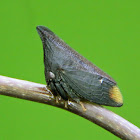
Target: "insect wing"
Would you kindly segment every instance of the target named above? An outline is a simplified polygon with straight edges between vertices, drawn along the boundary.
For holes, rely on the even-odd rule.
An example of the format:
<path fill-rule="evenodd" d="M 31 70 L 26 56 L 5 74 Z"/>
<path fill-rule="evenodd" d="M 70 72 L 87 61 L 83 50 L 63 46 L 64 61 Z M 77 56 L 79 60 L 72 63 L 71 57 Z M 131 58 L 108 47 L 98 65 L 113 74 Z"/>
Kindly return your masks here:
<path fill-rule="evenodd" d="M 68 69 L 70 70 L 66 70 L 62 73 L 61 74 L 63 78 L 64 79 L 66 84 L 71 87 L 71 88 L 78 96 L 91 102 L 103 105 L 116 106 L 120 106 L 110 98 L 109 93 L 110 88 L 113 86 L 113 83 L 106 83 L 105 81 L 101 82 L 101 76 L 99 75 L 94 74 L 83 71 L 77 70 L 72 70 Z"/>

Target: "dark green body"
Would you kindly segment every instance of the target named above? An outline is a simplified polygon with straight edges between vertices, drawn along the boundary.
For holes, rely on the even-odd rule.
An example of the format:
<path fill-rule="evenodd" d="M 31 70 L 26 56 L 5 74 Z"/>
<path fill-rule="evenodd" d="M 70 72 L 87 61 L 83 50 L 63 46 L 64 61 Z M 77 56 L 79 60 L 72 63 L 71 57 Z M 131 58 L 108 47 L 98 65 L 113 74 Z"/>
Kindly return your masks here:
<path fill-rule="evenodd" d="M 109 91 L 112 87 L 116 85 L 116 82 L 109 76 L 101 70 L 86 59 L 80 55 L 75 51 L 69 47 L 66 43 L 59 38 L 51 31 L 47 28 L 42 26 L 37 26 L 37 30 L 41 38 L 43 43 L 44 55 L 45 73 L 46 81 L 49 87 L 50 87 L 54 94 L 58 94 L 65 100 L 71 99 L 77 101 L 77 102 L 84 101 L 88 101 L 99 104 L 103 105 L 116 106 L 120 106 L 123 104 L 120 104 L 112 100 L 109 95 Z"/>

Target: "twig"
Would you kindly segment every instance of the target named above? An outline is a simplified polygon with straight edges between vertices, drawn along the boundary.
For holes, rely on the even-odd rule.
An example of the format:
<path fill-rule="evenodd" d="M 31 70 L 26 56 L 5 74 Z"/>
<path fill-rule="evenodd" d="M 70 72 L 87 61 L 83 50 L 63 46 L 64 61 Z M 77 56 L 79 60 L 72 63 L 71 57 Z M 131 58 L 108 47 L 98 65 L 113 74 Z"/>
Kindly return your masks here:
<path fill-rule="evenodd" d="M 56 99 L 51 92 L 47 89 L 45 85 L 16 79 L 3 76 L 0 76 L 0 94 L 3 95 L 15 97 L 28 100 L 34 101 L 59 107 L 74 113 L 85 118 L 98 125 L 104 128 L 122 139 L 133 140 L 140 140 L 140 129 L 126 120 L 114 113 L 102 107 L 102 106 L 90 104 L 91 103 L 83 103 L 87 110 L 88 111 L 83 111 L 82 106 L 74 102 L 70 102 L 68 105 L 68 108 L 65 108 L 65 104 L 64 100 L 60 99 L 59 99 L 57 104 Z"/>

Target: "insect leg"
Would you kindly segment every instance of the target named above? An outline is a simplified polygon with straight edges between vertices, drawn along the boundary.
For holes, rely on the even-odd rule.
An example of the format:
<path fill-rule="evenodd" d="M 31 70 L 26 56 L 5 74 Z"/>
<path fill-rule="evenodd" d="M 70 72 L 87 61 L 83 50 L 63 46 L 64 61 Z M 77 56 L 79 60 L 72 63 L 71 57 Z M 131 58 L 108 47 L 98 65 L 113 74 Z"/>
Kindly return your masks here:
<path fill-rule="evenodd" d="M 49 80 L 47 84 L 48 86 L 51 90 L 53 94 L 53 95 L 57 96 L 58 94 L 55 86 L 53 81 L 51 80 Z"/>
<path fill-rule="evenodd" d="M 62 87 L 58 81 L 57 83 L 56 81 L 55 86 L 59 94 L 64 100 L 68 100 L 68 98 L 65 91 Z"/>
<path fill-rule="evenodd" d="M 67 86 L 67 84 L 61 80 L 60 82 L 61 86 L 65 91 L 70 98 L 78 102 L 79 100 L 80 102 L 79 98 L 71 87 Z"/>
<path fill-rule="evenodd" d="M 57 89 L 56 88 L 55 84 L 54 83 L 54 79 L 53 81 L 52 79 L 48 81 L 47 84 L 51 91 L 55 97 L 56 101 L 56 103 L 59 103 L 59 101 L 61 98 L 61 96 L 59 94 Z"/>
<path fill-rule="evenodd" d="M 63 82 L 61 79 L 60 83 L 61 85 L 70 97 L 78 103 L 80 104 L 84 112 L 85 111 L 87 110 L 83 104 L 80 100 L 76 93 L 75 93 L 73 89 L 72 91 L 72 88 L 68 86 L 64 83 Z M 68 104 L 68 100 L 67 102 L 67 105 L 66 104 L 65 102 L 65 106 L 67 106 Z"/>
<path fill-rule="evenodd" d="M 80 102 L 79 103 L 81 106 L 84 112 L 87 110 L 83 104 L 84 103 Z"/>

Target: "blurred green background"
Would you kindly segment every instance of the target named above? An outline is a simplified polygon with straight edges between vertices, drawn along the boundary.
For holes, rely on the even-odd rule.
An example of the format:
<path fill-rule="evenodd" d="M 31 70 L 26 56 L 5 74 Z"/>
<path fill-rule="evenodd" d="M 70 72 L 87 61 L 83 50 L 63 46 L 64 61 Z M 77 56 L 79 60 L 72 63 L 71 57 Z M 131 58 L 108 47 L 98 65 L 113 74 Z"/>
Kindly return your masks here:
<path fill-rule="evenodd" d="M 106 1 L 102 0 L 98 1 L 92 0 L 76 0 L 67 1 L 65 0 L 42 0 L 38 1 L 32 0 L 9 0 L 0 2 L 0 74 L 6 76 L 45 84 L 43 58 L 43 50 L 41 41 L 36 31 L 36 25 L 43 25 L 48 27 L 64 40 L 73 48 L 106 72 L 116 80 L 122 92 L 124 99 L 124 106 L 120 108 L 106 107 L 109 109 L 123 117 L 139 127 L 140 127 L 140 94 L 139 81 L 140 77 L 139 73 L 140 69 L 140 63 L 139 65 L 140 55 L 140 5 L 139 1 L 125 1 L 119 0 L 115 1 L 107 0 Z M 117 137 L 98 126 L 80 117 L 66 111 L 47 105 L 0 95 L 0 140 L 56 140 L 60 139 L 75 140 L 95 139 L 99 140 L 103 139 L 112 140 L 118 139 Z"/>

